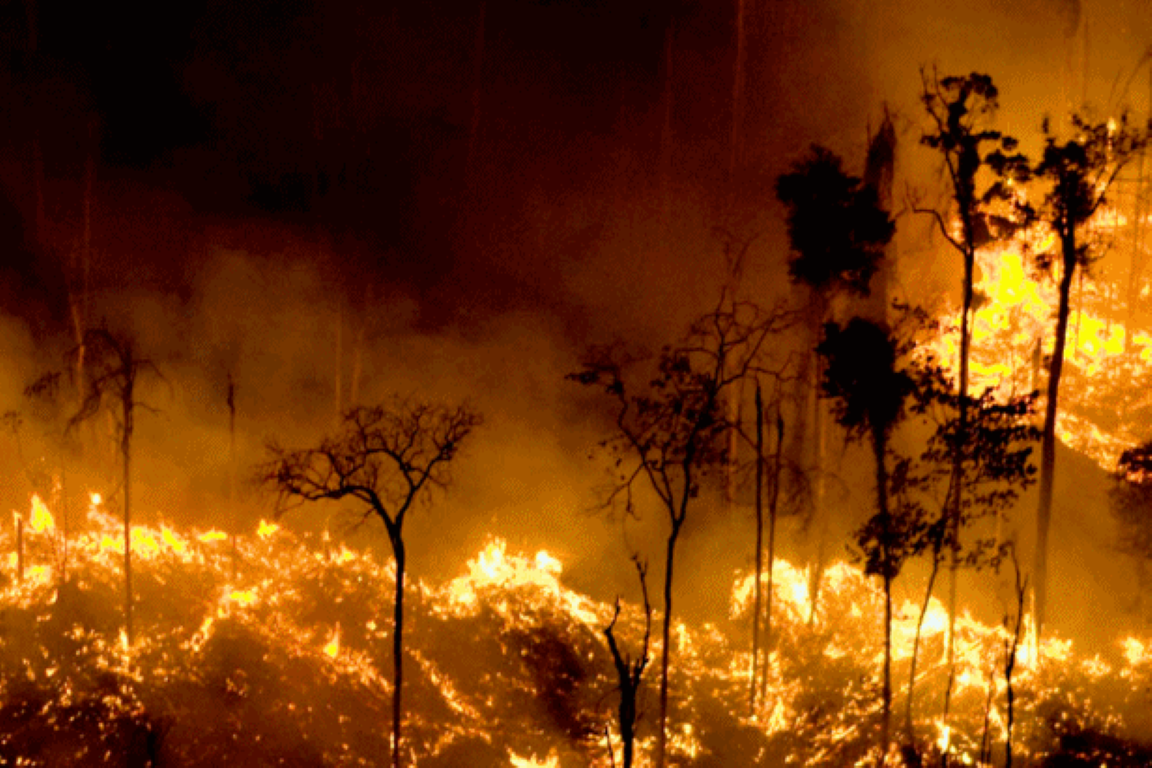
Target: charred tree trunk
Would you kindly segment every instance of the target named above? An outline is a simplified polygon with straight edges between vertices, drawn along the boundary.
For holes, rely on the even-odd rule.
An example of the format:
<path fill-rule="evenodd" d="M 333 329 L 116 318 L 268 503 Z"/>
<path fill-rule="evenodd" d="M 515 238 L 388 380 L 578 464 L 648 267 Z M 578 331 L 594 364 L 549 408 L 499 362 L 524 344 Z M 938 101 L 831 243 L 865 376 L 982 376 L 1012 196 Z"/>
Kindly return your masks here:
<path fill-rule="evenodd" d="M 395 585 L 393 646 L 393 669 L 394 679 L 392 725 L 392 750 L 391 763 L 394 768 L 400 768 L 401 764 L 402 687 L 403 671 L 402 659 L 403 641 L 403 603 L 406 555 L 404 543 L 399 529 L 392 530 L 390 525 L 389 536 L 392 546 L 396 568 Z"/>
<path fill-rule="evenodd" d="M 638 697 L 643 673 L 649 660 L 649 646 L 651 626 L 651 609 L 646 580 L 647 566 L 640 561 L 638 556 L 634 554 L 633 559 L 636 566 L 641 586 L 645 616 L 645 631 L 639 658 L 633 661 L 621 653 L 613 632 L 620 613 L 620 601 L 617 597 L 614 618 L 604 631 L 614 663 L 620 687 L 620 700 L 618 715 L 622 746 L 623 768 L 632 768 L 634 758 L 635 725 L 638 718 Z M 607 726 L 605 730 L 612 764 L 616 765 Z"/>
<path fill-rule="evenodd" d="M 892 689 L 891 678 L 892 610 L 892 585 L 895 575 L 895 568 L 891 551 L 891 522 L 888 495 L 888 477 L 885 457 L 886 453 L 887 437 L 884 431 L 887 426 L 873 426 L 873 444 L 876 465 L 875 472 L 878 512 L 880 516 L 882 544 L 881 562 L 884 590 L 885 612 L 881 728 L 881 756 L 887 755 L 890 741 Z"/>
<path fill-rule="evenodd" d="M 672 582 L 674 558 L 676 554 L 676 540 L 680 538 L 680 530 L 683 522 L 672 521 L 672 533 L 668 533 L 668 545 L 664 565 L 664 619 L 660 631 L 660 700 L 659 721 L 657 725 L 657 742 L 655 742 L 655 765 L 659 768 L 664 768 L 667 764 L 668 733 L 667 729 L 668 719 L 668 662 L 672 656 Z"/>
<path fill-rule="evenodd" d="M 664 611 L 662 622 L 661 673 L 658 716 L 656 767 L 663 768 L 667 765 L 667 724 L 669 677 L 669 665 L 671 653 L 671 633 L 673 602 L 673 584 L 675 548 L 683 522 L 682 517 L 672 520 L 672 528 L 667 541 L 663 591 Z M 685 500 L 688 493 L 688 483 L 686 479 Z"/>
<path fill-rule="evenodd" d="M 1070 310 L 1070 292 L 1077 264 L 1077 245 L 1074 231 L 1068 231 L 1061 238 L 1063 271 L 1059 287 L 1059 301 L 1053 354 L 1050 365 L 1042 440 L 1037 519 L 1037 535 L 1034 565 L 1033 613 L 1036 639 L 1038 645 L 1045 618 L 1047 591 L 1048 542 L 1051 519 L 1055 468 L 1055 428 L 1058 415 L 1058 400 Z"/>
<path fill-rule="evenodd" d="M 950 485 L 951 497 L 948 504 L 949 517 L 947 539 L 949 555 L 949 598 L 948 602 L 949 622 L 947 637 L 946 661 L 949 675 L 945 691 L 943 715 L 946 722 L 949 713 L 955 668 L 955 629 L 958 606 L 959 541 L 962 521 L 964 474 L 964 462 L 968 441 L 969 381 L 972 316 L 973 309 L 975 258 L 973 215 L 973 200 L 958 196 L 961 207 L 965 249 L 963 255 L 964 267 L 958 390 L 958 431 L 956 445 L 953 450 Z"/>

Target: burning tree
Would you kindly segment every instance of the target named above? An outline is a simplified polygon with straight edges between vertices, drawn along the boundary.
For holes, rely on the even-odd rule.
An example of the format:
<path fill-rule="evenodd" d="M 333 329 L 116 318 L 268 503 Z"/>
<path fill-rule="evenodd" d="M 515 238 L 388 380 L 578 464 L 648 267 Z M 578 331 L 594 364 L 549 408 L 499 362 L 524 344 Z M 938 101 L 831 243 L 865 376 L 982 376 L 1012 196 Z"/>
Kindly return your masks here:
<path fill-rule="evenodd" d="M 612 349 L 592 350 L 581 371 L 568 377 L 584 385 L 599 385 L 617 404 L 615 434 L 601 443 L 615 458 L 613 484 L 605 503 L 609 507 L 621 501 L 629 513 L 634 513 L 634 492 L 639 484 L 645 484 L 656 496 L 667 515 L 670 526 L 665 544 L 660 692 L 658 716 L 656 765 L 663 766 L 666 758 L 669 673 L 673 603 L 674 558 L 679 536 L 708 473 L 723 469 L 727 456 L 727 436 L 737 425 L 726 419 L 725 395 L 751 372 L 760 370 L 760 353 L 768 336 L 782 328 L 786 318 L 781 312 L 767 315 L 751 304 L 722 302 L 715 312 L 694 323 L 685 344 L 664 348 L 659 357 L 657 373 L 645 389 L 633 394 L 624 377 L 625 361 L 618 360 Z"/>
<path fill-rule="evenodd" d="M 1040 266 L 1046 268 L 1057 262 L 1060 268 L 1059 294 L 1054 345 L 1049 371 L 1041 453 L 1039 496 L 1037 512 L 1037 539 L 1033 572 L 1033 612 L 1037 638 L 1044 624 L 1047 596 L 1047 557 L 1054 485 L 1056 426 L 1059 393 L 1070 313 L 1072 283 L 1077 270 L 1089 267 L 1098 251 L 1085 228 L 1105 202 L 1109 188 L 1126 163 L 1146 146 L 1149 132 L 1131 129 L 1126 118 L 1093 123 L 1078 114 L 1072 117 L 1073 138 L 1060 142 L 1045 121 L 1046 146 L 1042 158 L 1034 170 L 1035 177 L 1048 185 L 1039 215 L 1055 235 L 1059 248 L 1059 255 L 1039 254 Z"/>
<path fill-rule="evenodd" d="M 480 416 L 464 406 L 449 407 L 399 399 L 388 405 L 354 408 L 344 413 L 341 431 L 322 439 L 318 448 L 289 450 L 274 444 L 267 448 L 272 458 L 260 468 L 260 480 L 277 492 L 279 513 L 309 501 L 354 499 L 364 508 L 364 518 L 375 514 L 384 523 L 396 567 L 393 623 L 393 661 L 392 766 L 400 766 L 404 575 L 407 560 L 402 528 L 410 510 L 435 488 L 445 488 L 451 479 L 449 468 L 462 442 L 481 421 Z"/>
<path fill-rule="evenodd" d="M 993 202 L 1010 199 L 1008 179 L 1027 174 L 1027 160 L 1016 151 L 1017 141 L 988 126 L 998 107 L 998 91 L 989 75 L 977 73 L 942 78 L 922 72 L 923 86 L 921 100 L 931 120 L 931 129 L 921 138 L 924 144 L 940 153 L 946 168 L 954 211 L 944 215 L 936 209 L 915 207 L 915 211 L 933 216 L 940 233 L 963 260 L 963 272 L 958 371 L 958 421 L 959 437 L 953 457 L 948 509 L 951 539 L 958 539 L 964 490 L 962 454 L 958 448 L 965 443 L 969 419 L 969 372 L 974 301 L 974 281 L 977 250 L 994 237 L 993 226 L 1011 224 L 1008 218 L 993 219 L 985 213 Z M 951 579 L 949 601 L 950 623 L 954 626 L 949 635 L 949 666 L 954 662 L 954 627 L 956 615 L 956 573 L 959 558 L 953 555 L 950 565 Z M 983 169 L 993 170 L 996 180 L 978 189 L 977 178 Z M 958 227 L 951 226 L 948 219 L 954 215 Z"/>

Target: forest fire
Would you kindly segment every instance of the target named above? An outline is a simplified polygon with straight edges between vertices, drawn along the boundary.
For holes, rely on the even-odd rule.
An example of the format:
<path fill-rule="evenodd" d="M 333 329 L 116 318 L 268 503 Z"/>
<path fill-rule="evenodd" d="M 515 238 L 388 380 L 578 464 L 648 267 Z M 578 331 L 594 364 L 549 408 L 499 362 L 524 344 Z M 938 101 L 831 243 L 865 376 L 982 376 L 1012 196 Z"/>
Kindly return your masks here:
<path fill-rule="evenodd" d="M 1116 295 L 1121 289 L 1117 278 L 1097 274 L 1092 281 L 1081 281 L 1077 288 L 1066 356 L 1073 373 L 1068 382 L 1067 408 L 1056 428 L 1062 443 L 1090 456 L 1109 472 L 1114 468 L 1121 452 L 1139 440 L 1145 413 L 1141 372 L 1152 359 L 1152 331 L 1138 326 L 1129 331 L 1119 309 Z M 1027 232 L 1002 249 L 987 249 L 977 254 L 981 278 L 976 286 L 980 296 L 973 322 L 972 385 L 978 389 L 990 388 L 1004 396 L 1028 392 L 1039 386 L 1043 357 L 1052 355 L 1053 339 L 1052 313 L 1057 297 L 1056 279 L 1038 274 L 1028 260 L 1051 252 L 1057 246 L 1051 233 L 1038 238 Z M 931 349 L 949 367 L 958 355 L 958 313 L 950 320 L 950 332 L 939 336 Z M 1123 234 L 1123 219 L 1105 214 L 1098 235 L 1115 240 Z M 1100 404 L 1120 402 L 1124 406 L 1110 419 L 1100 418 Z"/>
<path fill-rule="evenodd" d="M 118 557 L 100 541 L 114 537 L 118 524 L 94 506 L 61 557 L 64 540 L 42 502 L 32 502 L 45 524 L 24 542 L 32 567 L 21 584 L 10 579 L 3 591 L 5 682 L 0 757 L 12 765 L 87 765 L 102 752 L 114 760 L 144 753 L 161 764 L 207 765 L 227 760 L 296 765 L 304 753 L 325 764 L 375 765 L 384 742 L 377 731 L 360 726 L 360 717 L 387 717 L 387 627 L 381 624 L 393 571 L 372 555 L 343 547 L 326 553 L 291 533 L 241 535 L 235 582 L 231 554 L 220 540 L 166 526 L 133 528 L 134 549 L 138 546 L 140 635 L 132 649 L 122 647 L 115 605 Z M 417 765 L 611 765 L 610 661 L 599 635 L 611 615 L 609 607 L 564 587 L 560 562 L 549 553 L 521 556 L 494 539 L 468 563 L 460 576 L 442 585 L 413 583 L 410 658 L 409 758 Z M 730 761 L 752 754 L 772 765 L 838 766 L 867 763 L 872 745 L 866 724 L 877 716 L 875 693 L 882 638 L 874 617 L 883 595 L 857 568 L 836 562 L 825 575 L 827 608 L 808 624 L 807 572 L 784 561 L 777 563 L 768 697 L 751 713 L 742 705 L 748 657 L 744 647 L 752 577 L 739 573 L 733 583 L 731 621 L 721 625 L 676 624 L 677 690 L 671 752 L 677 761 Z M 1151 726 L 1145 694 L 1152 681 L 1151 638 L 1126 637 L 1109 657 L 1080 657 L 1068 640 L 1045 639 L 1038 660 L 1022 643 L 1016 687 L 1019 753 L 1039 761 L 1066 737 L 1080 738 L 1107 765 L 1138 765 L 1146 753 L 1108 751 Z M 915 729 L 963 764 L 974 764 L 1006 735 L 1004 655 L 1009 630 L 964 616 L 957 623 L 959 658 L 950 720 L 913 712 Z M 938 695 L 945 683 L 945 608 L 934 600 L 922 629 L 923 656 L 917 683 L 921 702 Z M 898 608 L 894 637 L 895 668 L 906 671 L 918 608 L 909 601 Z M 620 633 L 633 643 L 643 619 L 635 606 L 625 606 Z M 639 755 L 651 754 L 651 734 L 639 739 Z M 457 648 L 461 636 L 470 637 L 468 654 Z M 0 544 L 12 547 L 10 530 Z"/>
<path fill-rule="evenodd" d="M 25 1 L 0 7 L 0 444 L 0 649 L 0 765 L 468 768 L 1133 768 L 1152 764 L 1152 71 L 1146 8 L 1121 0 L 947 3 L 799 0 L 663 3 L 646 0 L 476 0 L 455 4 L 317 2 L 118 9 Z"/>

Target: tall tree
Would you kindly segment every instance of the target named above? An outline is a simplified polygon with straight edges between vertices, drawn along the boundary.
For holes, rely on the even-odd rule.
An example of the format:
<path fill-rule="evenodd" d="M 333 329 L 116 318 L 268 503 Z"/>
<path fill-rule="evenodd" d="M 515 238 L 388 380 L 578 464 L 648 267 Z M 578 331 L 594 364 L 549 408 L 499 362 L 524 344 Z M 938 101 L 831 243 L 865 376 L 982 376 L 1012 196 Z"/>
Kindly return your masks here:
<path fill-rule="evenodd" d="M 1134 129 L 1125 114 L 1119 121 L 1092 122 L 1080 115 L 1072 115 L 1072 137 L 1064 140 L 1056 138 L 1047 120 L 1043 126 L 1046 136 L 1044 154 L 1034 170 L 1035 176 L 1048 187 L 1040 209 L 1040 217 L 1056 236 L 1058 254 L 1041 253 L 1037 256 L 1042 267 L 1059 266 L 1058 302 L 1054 346 L 1049 369 L 1042 440 L 1037 520 L 1037 534 L 1033 571 L 1033 616 L 1037 642 L 1046 617 L 1048 553 L 1055 471 L 1055 449 L 1059 391 L 1063 367 L 1070 310 L 1071 289 L 1077 270 L 1088 267 L 1098 252 L 1087 226 L 1105 202 L 1108 191 L 1122 169 L 1148 143 L 1149 129 Z"/>
<path fill-rule="evenodd" d="M 137 407 L 153 410 L 138 400 L 137 385 L 140 374 L 149 373 L 159 376 L 159 371 L 150 360 L 140 358 L 131 339 L 113 334 L 104 328 L 88 329 L 72 355 L 86 355 L 88 368 L 80 409 L 70 420 L 69 427 L 75 427 L 106 408 L 113 415 L 122 467 L 122 488 L 125 596 L 124 611 L 125 644 L 131 649 L 134 639 L 131 533 L 131 449 Z"/>
<path fill-rule="evenodd" d="M 854 318 L 846 326 L 828 325 L 818 351 L 826 363 L 821 384 L 824 395 L 833 399 L 837 421 L 853 436 L 869 440 L 875 463 L 876 512 L 858 532 L 856 538 L 864 557 L 865 572 L 882 578 L 885 606 L 880 755 L 886 755 L 889 748 L 892 692 L 891 669 L 892 584 L 906 558 L 915 552 L 921 538 L 917 529 L 920 517 L 895 516 L 890 502 L 889 441 L 892 430 L 901 418 L 913 385 L 912 377 L 898 367 L 898 344 L 886 327 L 861 318 Z"/>
<path fill-rule="evenodd" d="M 627 360 L 620 360 L 614 349 L 592 349 L 580 371 L 567 377 L 580 383 L 600 387 L 617 403 L 614 434 L 601 444 L 614 457 L 613 484 L 605 503 L 608 507 L 620 503 L 630 512 L 635 512 L 634 493 L 641 483 L 654 494 L 667 516 L 669 527 L 665 545 L 660 689 L 657 734 L 656 766 L 663 767 L 667 759 L 667 728 L 672 634 L 674 565 L 677 544 L 690 512 L 700 496 L 702 484 L 709 474 L 719 472 L 722 479 L 728 432 L 736 427 L 726 417 L 725 398 L 727 391 L 756 368 L 766 339 L 784 326 L 785 316 L 779 313 L 767 315 L 752 305 L 722 302 L 715 312 L 694 323 L 684 344 L 662 350 L 655 375 L 634 393 L 624 374 Z"/>
<path fill-rule="evenodd" d="M 876 190 L 843 170 L 841 158 L 823 147 L 813 146 L 808 154 L 777 180 L 776 194 L 787 210 L 786 218 L 792 253 L 789 260 L 789 274 L 793 282 L 807 289 L 806 311 L 810 337 L 810 352 L 819 344 L 822 326 L 828 318 L 833 300 L 839 295 L 865 296 L 894 231 L 894 225 L 888 214 L 879 206 Z M 811 429 L 803 430 L 810 443 L 815 474 L 811 519 L 817 527 L 817 553 L 810 576 L 811 618 L 816 614 L 824 556 L 826 528 L 823 494 L 823 448 L 825 428 L 818 396 L 822 374 L 819 368 L 819 357 L 812 353 L 805 356 L 807 416 Z"/>
<path fill-rule="evenodd" d="M 948 507 L 949 511 L 950 540 L 957 541 L 963 500 L 963 460 L 961 450 L 968 429 L 970 356 L 976 252 L 992 235 L 988 218 L 983 215 L 983 206 L 1006 196 L 1009 188 L 1004 177 L 1026 175 L 1028 162 L 1016 151 L 1017 141 L 991 128 L 990 123 L 998 108 L 998 91 L 988 74 L 942 77 L 922 71 L 922 101 L 931 121 L 929 130 L 921 137 L 924 144 L 940 153 L 946 170 L 951 194 L 951 210 L 944 213 L 934 209 L 914 207 L 915 212 L 932 215 L 942 236 L 961 257 L 963 266 L 958 373 L 958 419 L 959 437 L 953 461 Z M 953 555 L 950 565 L 948 660 L 950 670 L 955 665 L 955 631 L 958 555 Z M 978 176 L 985 167 L 995 172 L 997 179 L 978 188 Z M 950 221 L 956 221 L 958 228 L 951 226 Z"/>
<path fill-rule="evenodd" d="M 401 766 L 403 606 L 406 553 L 403 527 L 410 511 L 436 488 L 445 488 L 451 479 L 449 468 L 461 444 L 482 421 L 479 416 L 466 407 L 449 407 L 399 399 L 387 405 L 353 408 L 345 413 L 340 431 L 321 440 L 318 448 L 289 450 L 272 443 L 268 449 L 271 458 L 258 470 L 262 482 L 277 493 L 278 510 L 282 513 L 305 502 L 351 499 L 360 505 L 366 516 L 375 514 L 385 525 L 396 567 L 393 624 L 393 696 L 391 762 L 393 768 Z"/>

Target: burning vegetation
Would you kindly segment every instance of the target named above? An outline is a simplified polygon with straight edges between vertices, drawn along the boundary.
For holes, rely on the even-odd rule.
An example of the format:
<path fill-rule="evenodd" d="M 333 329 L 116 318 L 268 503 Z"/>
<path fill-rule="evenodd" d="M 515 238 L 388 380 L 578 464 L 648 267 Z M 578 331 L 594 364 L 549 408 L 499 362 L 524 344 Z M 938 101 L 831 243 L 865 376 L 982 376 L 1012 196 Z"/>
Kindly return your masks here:
<path fill-rule="evenodd" d="M 41 31 L 33 0 L 18 10 L 22 50 L 1 67 L 0 87 L 33 123 L 11 140 L 29 159 L 0 163 L 0 183 L 30 190 L 10 207 L 26 280 L 43 289 L 43 306 L 12 319 L 29 350 L 0 354 L 20 374 L 2 410 L 12 525 L 0 525 L 0 766 L 419 766 L 423 768 L 704 768 L 710 766 L 1119 768 L 1152 765 L 1152 325 L 1147 157 L 1152 131 L 1123 103 L 1148 51 L 1102 114 L 1067 103 L 1023 138 L 1001 129 L 999 89 L 990 76 L 921 70 L 913 109 L 889 108 L 853 159 L 817 142 L 800 152 L 750 140 L 791 125 L 761 91 L 805 90 L 775 70 L 802 15 L 740 0 L 731 9 L 732 54 L 718 56 L 707 3 L 584 14 L 586 3 L 479 4 L 468 12 L 305 4 L 233 38 L 215 5 L 192 24 L 180 86 L 204 122 L 181 138 L 128 152 L 127 109 L 105 124 L 90 109 L 55 21 Z M 129 176 L 106 181 L 96 173 L 147 158 L 199 181 L 204 264 L 179 264 L 165 244 L 149 269 L 117 259 L 110 232 L 158 232 L 102 214 L 98 203 Z M 564 21 L 618 26 L 636 10 L 642 30 L 608 67 L 579 46 L 572 72 L 508 17 L 544 19 L 580 41 Z M 509 118 L 517 87 L 530 99 L 564 89 L 566 108 L 527 127 Z M 730 128 L 716 141 L 717 92 L 694 104 L 684 96 L 715 76 L 731 64 Z M 557 128 L 608 89 L 617 101 L 596 130 Z M 256 210 L 268 218 L 270 248 L 221 221 Z M 87 138 L 46 129 L 75 100 Z M 851 27 L 813 2 L 815 27 Z M 452 56 L 414 30 L 433 21 Z M 1082 29 L 1080 3 L 1063 3 L 1071 32 Z M 285 123 L 278 139 L 251 112 Z M 446 534 L 468 529 L 471 555 Z M 806 102 L 796 126 L 822 119 Z M 604 530 L 626 551 L 606 555 Z"/>
<path fill-rule="evenodd" d="M 120 612 L 120 523 L 94 499 L 63 557 L 64 538 L 38 497 L 20 547 L 22 573 L 12 555 L 2 594 L 4 641 L 0 757 L 5 764 L 35 766 L 242 764 L 256 766 L 378 765 L 389 750 L 392 632 L 388 621 L 395 570 L 379 558 L 318 536 L 299 536 L 269 523 L 240 537 L 234 553 L 224 533 L 135 525 L 131 533 L 137 560 L 137 641 L 126 645 Z M 609 624 L 624 648 L 641 644 L 646 620 L 640 607 L 625 602 L 616 610 L 565 587 L 561 563 L 546 552 L 519 555 L 495 539 L 445 584 L 412 581 L 408 595 L 404 760 L 422 766 L 619 766 L 614 665 L 602 633 Z M 874 764 L 884 637 L 878 622 L 885 598 L 879 585 L 847 562 L 832 563 L 824 575 L 824 608 L 810 622 L 809 574 L 782 559 L 776 563 L 766 695 L 751 712 L 747 708 L 748 623 L 755 576 L 738 573 L 732 588 L 730 616 L 718 624 L 675 624 L 668 757 L 674 764 L 840 766 Z M 1108 654 L 1081 655 L 1070 641 L 1047 639 L 1034 652 L 1030 624 L 986 625 L 965 614 L 956 621 L 958 663 L 949 723 L 920 705 L 912 717 L 927 761 L 947 752 L 958 765 L 1000 764 L 1011 719 L 1017 760 L 1038 765 L 1145 766 L 1151 757 L 1148 689 L 1152 684 L 1152 636 L 1120 638 Z M 946 608 L 933 599 L 922 628 L 918 700 L 936 699 L 948 682 Z M 920 606 L 900 600 L 892 623 L 892 677 L 905 682 Z M 636 766 L 650 765 L 655 739 L 648 718 L 657 695 L 655 678 L 643 678 Z M 1005 665 L 1015 644 L 1020 649 L 1011 681 L 1014 713 L 1010 716 Z M 894 691 L 894 707 L 903 712 L 906 685 Z M 2 542 L 10 552 L 19 545 L 6 531 Z"/>

